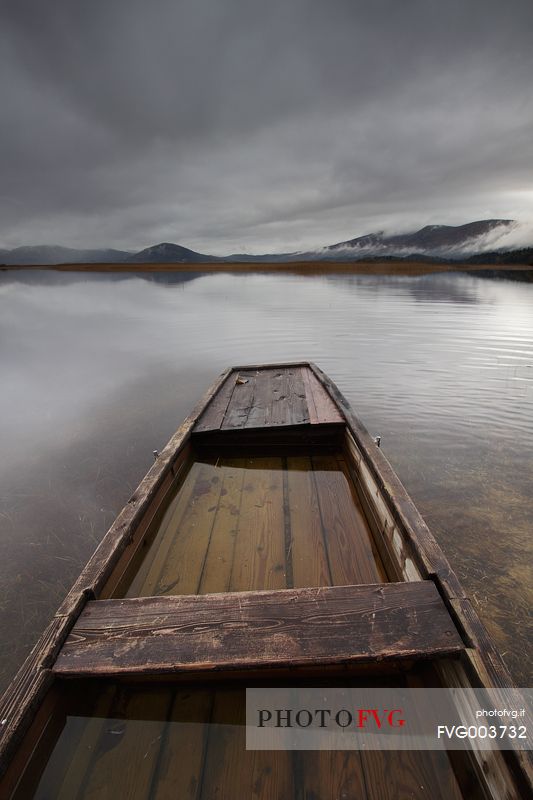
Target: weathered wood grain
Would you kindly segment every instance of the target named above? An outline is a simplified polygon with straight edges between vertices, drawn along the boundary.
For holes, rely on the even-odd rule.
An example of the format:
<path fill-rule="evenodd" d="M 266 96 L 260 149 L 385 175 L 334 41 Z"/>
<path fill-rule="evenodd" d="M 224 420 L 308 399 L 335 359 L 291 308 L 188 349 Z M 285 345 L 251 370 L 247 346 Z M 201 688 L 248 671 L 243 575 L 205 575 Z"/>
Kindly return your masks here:
<path fill-rule="evenodd" d="M 46 696 L 53 684 L 53 674 L 51 670 L 57 656 L 74 623 L 87 600 L 87 595 L 83 593 L 72 599 L 72 610 L 70 614 L 63 615 L 58 611 L 51 621 L 25 661 L 14 679 L 0 700 L 0 777 L 5 773 L 22 740 L 28 729 L 31 721 L 40 709 Z M 46 714 L 42 721 L 42 725 L 47 725 Z"/>
<path fill-rule="evenodd" d="M 332 584 L 331 576 L 324 539 L 316 486 L 310 457 L 288 457 L 287 462 L 287 479 L 291 558 L 294 588 L 302 587 L 327 586 Z"/>
<path fill-rule="evenodd" d="M 302 372 L 306 395 L 308 404 L 314 408 L 314 424 L 320 424 L 335 423 L 344 424 L 344 418 L 338 407 L 332 399 L 329 393 L 317 378 L 313 371 L 309 367 L 305 367 L 300 371 Z"/>
<path fill-rule="evenodd" d="M 319 422 L 319 418 L 314 398 L 311 382 L 313 374 L 306 365 L 299 368 L 305 394 L 308 410 L 310 424 L 315 425 Z"/>
<path fill-rule="evenodd" d="M 332 583 L 336 585 L 360 583 L 364 584 L 382 581 L 382 577 L 372 548 L 369 527 L 358 501 L 336 458 L 331 456 L 320 456 L 312 458 L 324 534 L 324 539 L 330 567 Z"/>
<path fill-rule="evenodd" d="M 308 424 L 310 420 L 309 412 L 304 385 L 300 368 L 287 369 L 288 379 L 288 406 L 289 424 L 296 425 Z"/>
<path fill-rule="evenodd" d="M 254 376 L 255 383 L 253 401 L 245 426 L 247 428 L 256 428 L 271 427 L 273 416 L 273 407 L 278 399 L 276 395 L 276 380 L 277 370 L 260 370 Z"/>
<path fill-rule="evenodd" d="M 221 425 L 221 430 L 225 430 L 240 429 L 245 427 L 249 416 L 254 404 L 254 400 L 256 384 L 256 371 L 242 371 L 237 374 L 232 395 Z"/>
<path fill-rule="evenodd" d="M 194 462 L 191 466 L 181 485 L 167 508 L 154 539 L 151 544 L 139 569 L 126 592 L 126 596 L 134 597 L 139 596 L 149 596 L 156 593 L 155 588 L 167 556 L 177 534 L 178 529 L 184 515 L 191 501 L 196 484 L 203 480 L 203 474 L 208 471 L 204 462 Z"/>
<path fill-rule="evenodd" d="M 176 692 L 169 720 L 165 731 L 156 772 L 152 785 L 152 793 L 148 796 L 152 800 L 200 800 L 209 726 L 214 698 L 212 692 L 198 689 L 191 691 L 182 688 Z"/>
<path fill-rule="evenodd" d="M 194 596 L 145 598 L 91 602 L 86 607 L 68 638 L 53 669 L 57 675 L 83 675 L 158 674 L 167 672 L 225 670 L 256 667 L 263 668 L 291 665 L 348 663 L 380 659 L 423 658 L 462 652 L 463 644 L 432 581 L 413 583 L 293 589 L 268 592 L 243 592 Z"/>
<path fill-rule="evenodd" d="M 147 800 L 157 765 L 168 714 L 172 706 L 173 693 L 165 688 L 152 688 L 141 692 L 117 691 L 110 712 L 110 718 L 103 727 L 96 742 L 88 768 L 77 795 L 82 800 L 114 800 L 121 796 L 133 800 Z"/>
<path fill-rule="evenodd" d="M 389 576 L 385 568 L 379 549 L 377 549 L 373 528 L 363 505 L 354 480 L 347 460 L 340 454 L 336 454 L 336 460 L 340 471 L 344 476 L 354 508 L 354 512 L 359 519 L 364 521 L 366 532 L 365 542 L 368 543 L 372 552 L 373 568 L 375 567 L 379 576 L 379 580 L 385 582 L 396 579 L 392 576 Z M 370 555 L 367 549 L 367 555 L 370 560 Z"/>
<path fill-rule="evenodd" d="M 241 505 L 243 483 L 245 479 L 245 459 L 226 459 L 219 462 L 222 484 L 221 492 L 202 571 L 198 591 L 202 594 L 229 591 L 231 578 Z"/>
<path fill-rule="evenodd" d="M 361 761 L 364 774 L 368 800 L 398 800 L 402 798 L 431 798 L 431 800 L 462 800 L 463 796 L 458 785 L 446 753 L 436 753 L 421 751 L 406 751 L 402 752 L 386 751 L 369 751 L 361 753 Z"/>
<path fill-rule="evenodd" d="M 204 465 L 194 486 L 192 496 L 176 529 L 169 548 L 163 559 L 158 559 L 161 569 L 153 588 L 153 594 L 193 594 L 198 592 L 204 563 L 218 507 L 222 486 L 219 470 L 209 465 Z"/>
<path fill-rule="evenodd" d="M 283 751 L 258 751 L 246 750 L 245 708 L 243 694 L 239 691 L 218 691 L 215 696 L 215 700 L 212 718 L 212 727 L 209 733 L 201 795 L 202 800 L 233 800 L 239 798 L 250 800 L 287 800 L 298 796 L 292 770 L 291 753 Z"/>
<path fill-rule="evenodd" d="M 79 796 L 80 789 L 93 761 L 97 747 L 109 718 L 116 691 L 115 686 L 105 686 L 95 703 L 92 716 L 85 718 L 82 729 L 67 763 L 64 773 L 61 777 L 58 785 L 50 787 L 50 795 L 55 796 L 55 800 L 70 800 Z"/>
<path fill-rule="evenodd" d="M 216 394 L 211 400 L 197 421 L 194 428 L 195 432 L 202 432 L 220 429 L 223 421 L 235 387 L 235 382 L 237 378 L 237 373 L 231 372 Z"/>
<path fill-rule="evenodd" d="M 355 751 L 302 751 L 293 753 L 295 764 L 296 782 L 302 793 L 301 796 L 306 800 L 330 800 L 334 798 L 341 800 L 367 800 L 368 796 L 366 788 L 360 753 Z"/>
<path fill-rule="evenodd" d="M 105 599 L 115 596 L 121 596 L 126 592 L 132 576 L 136 574 L 146 552 L 147 541 L 150 535 L 150 531 L 164 513 L 166 504 L 183 476 L 187 470 L 191 449 L 188 442 L 181 450 L 179 456 L 173 463 L 172 467 L 165 475 L 150 505 L 139 524 L 132 533 L 115 566 L 99 593 L 100 598 Z"/>
<path fill-rule="evenodd" d="M 308 405 L 308 394 L 314 406 L 310 381 L 314 381 L 314 390 L 320 395 L 319 400 L 328 410 L 328 414 L 320 416 L 313 412 L 317 422 L 342 422 L 342 419 L 318 382 L 314 379 L 313 375 L 300 366 L 287 365 L 279 368 L 247 369 L 234 370 L 220 391 L 207 408 L 195 426 L 194 434 L 202 434 L 219 431 L 250 430 L 284 426 L 306 425 L 310 423 L 310 413 Z M 303 376 L 307 376 L 308 388 L 307 392 Z"/>
<path fill-rule="evenodd" d="M 230 582 L 230 589 L 234 591 L 281 589 L 286 587 L 285 536 L 283 500 L 282 462 L 279 457 L 246 459 L 246 474 L 242 488 L 242 495 Z"/>

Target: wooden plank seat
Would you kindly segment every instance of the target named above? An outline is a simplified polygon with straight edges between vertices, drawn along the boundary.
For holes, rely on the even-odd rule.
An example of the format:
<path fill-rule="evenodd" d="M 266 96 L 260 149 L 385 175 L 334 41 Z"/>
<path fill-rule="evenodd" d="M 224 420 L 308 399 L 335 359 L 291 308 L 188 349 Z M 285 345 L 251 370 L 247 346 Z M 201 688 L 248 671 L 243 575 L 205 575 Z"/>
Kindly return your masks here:
<path fill-rule="evenodd" d="M 195 434 L 208 432 L 267 429 L 307 425 L 344 424 L 344 419 L 328 394 L 308 366 L 288 365 L 280 368 L 234 368 L 228 376 L 218 395 L 212 400 L 200 417 L 193 430 Z"/>
<path fill-rule="evenodd" d="M 384 660 L 429 658 L 460 653 L 464 645 L 433 582 L 427 581 L 246 592 L 234 592 L 196 596 L 172 596 L 92 601 L 87 604 L 68 637 L 54 665 L 54 673 L 65 676 L 102 676 L 139 675 L 292 666 L 345 664 Z"/>

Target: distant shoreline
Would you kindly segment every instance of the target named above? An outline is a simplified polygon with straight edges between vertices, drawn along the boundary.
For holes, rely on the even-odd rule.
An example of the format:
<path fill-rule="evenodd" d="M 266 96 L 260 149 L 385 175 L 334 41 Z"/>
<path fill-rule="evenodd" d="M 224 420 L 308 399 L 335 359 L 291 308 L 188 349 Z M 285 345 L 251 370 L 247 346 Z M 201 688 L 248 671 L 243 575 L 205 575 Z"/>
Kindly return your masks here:
<path fill-rule="evenodd" d="M 243 262 L 159 263 L 71 263 L 47 265 L 0 265 L 0 271 L 41 270 L 49 270 L 73 272 L 122 273 L 167 272 L 213 272 L 262 273 L 267 272 L 301 274 L 347 274 L 412 276 L 448 272 L 473 273 L 489 273 L 496 276 L 500 273 L 520 273 L 517 278 L 533 281 L 533 265 L 521 264 L 484 264 L 417 262 L 375 262 L 361 261 L 355 262 L 303 261 L 299 262 Z"/>

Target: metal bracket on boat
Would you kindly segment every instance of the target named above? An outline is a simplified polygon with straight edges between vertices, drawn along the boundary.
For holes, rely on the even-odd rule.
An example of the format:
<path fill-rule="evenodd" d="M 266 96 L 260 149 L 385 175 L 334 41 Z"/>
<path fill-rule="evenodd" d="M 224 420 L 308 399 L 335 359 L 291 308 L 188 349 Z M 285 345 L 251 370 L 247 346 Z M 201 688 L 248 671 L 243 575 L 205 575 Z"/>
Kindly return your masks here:
<path fill-rule="evenodd" d="M 375 438 L 374 436 L 374 441 L 376 444 L 378 448 L 380 448 L 381 442 L 381 438 L 383 438 L 379 435 L 378 434 Z"/>

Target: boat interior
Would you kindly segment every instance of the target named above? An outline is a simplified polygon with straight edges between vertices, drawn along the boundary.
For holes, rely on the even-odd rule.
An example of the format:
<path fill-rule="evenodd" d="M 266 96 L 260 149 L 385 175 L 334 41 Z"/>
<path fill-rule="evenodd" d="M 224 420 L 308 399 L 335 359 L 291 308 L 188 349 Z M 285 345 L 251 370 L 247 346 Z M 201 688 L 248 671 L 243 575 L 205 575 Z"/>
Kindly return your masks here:
<path fill-rule="evenodd" d="M 2 797 L 71 800 L 133 798 L 137 800 L 270 798 L 312 800 L 351 798 L 385 800 L 519 797 L 502 793 L 506 766 L 489 764 L 493 778 L 481 780 L 486 756 L 451 752 L 267 751 L 245 750 L 245 687 L 250 686 L 444 686 L 465 672 L 461 661 L 472 640 L 446 596 L 459 596 L 454 576 L 385 459 L 339 393 L 335 397 L 317 369 L 305 364 L 231 369 L 176 441 L 157 457 L 158 480 L 136 496 L 142 507 L 124 542 L 91 585 L 90 569 L 78 585 L 87 596 L 47 669 L 51 676 L 45 695 L 4 776 Z"/>

